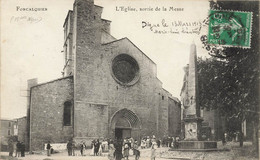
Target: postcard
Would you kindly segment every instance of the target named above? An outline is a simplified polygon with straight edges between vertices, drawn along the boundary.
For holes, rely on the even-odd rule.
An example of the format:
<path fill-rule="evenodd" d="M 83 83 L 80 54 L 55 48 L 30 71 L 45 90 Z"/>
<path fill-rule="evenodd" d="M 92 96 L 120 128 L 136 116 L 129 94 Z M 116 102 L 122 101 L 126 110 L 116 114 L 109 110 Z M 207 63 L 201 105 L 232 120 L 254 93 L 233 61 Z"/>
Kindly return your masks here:
<path fill-rule="evenodd" d="M 167 159 L 171 158 L 204 159 L 253 159 L 258 157 L 259 85 L 259 1 L 209 1 L 205 0 L 191 1 L 167 0 L 163 1 L 147 0 L 62 0 L 53 2 L 49 0 L 1 0 L 1 156 L 24 156 L 28 158 L 43 158 L 47 156 L 54 158 L 77 158 L 97 156 L 101 159 L 119 159 L 123 157 L 127 159 Z"/>

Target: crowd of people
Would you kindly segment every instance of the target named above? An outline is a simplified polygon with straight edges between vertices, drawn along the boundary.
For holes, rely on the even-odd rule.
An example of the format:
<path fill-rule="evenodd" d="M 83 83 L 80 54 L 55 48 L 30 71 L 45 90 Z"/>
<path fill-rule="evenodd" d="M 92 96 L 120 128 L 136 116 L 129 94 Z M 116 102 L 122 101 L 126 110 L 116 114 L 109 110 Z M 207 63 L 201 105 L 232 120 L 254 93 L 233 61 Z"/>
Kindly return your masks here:
<path fill-rule="evenodd" d="M 91 152 L 87 154 L 94 156 L 102 156 L 102 152 L 108 152 L 108 158 L 111 160 L 121 160 L 123 159 L 128 160 L 129 158 L 130 152 L 135 156 L 135 160 L 138 160 L 140 156 L 140 149 L 151 149 L 151 160 L 155 160 L 155 156 L 156 148 L 165 147 L 173 147 L 173 146 L 177 148 L 177 146 L 179 139 L 178 137 L 165 137 L 161 140 L 156 138 L 154 135 L 150 137 L 145 135 L 139 142 L 135 139 L 131 137 L 128 137 L 124 139 L 102 139 L 104 140 L 95 139 L 92 141 L 90 146 L 91 148 Z M 68 156 L 76 156 L 75 150 L 79 150 L 80 151 L 79 155 L 83 156 L 87 156 L 86 150 L 90 148 L 86 148 L 88 147 L 84 141 L 78 144 L 72 139 L 67 142 L 66 146 L 68 154 Z M 9 148 L 9 156 L 24 157 L 25 147 L 24 143 L 19 141 L 15 142 L 13 140 L 9 140 L 8 146 Z M 51 155 L 53 149 L 49 141 L 46 146 L 47 156 Z"/>
<path fill-rule="evenodd" d="M 152 136 L 145 136 L 141 139 L 140 143 L 132 137 L 128 137 L 124 139 L 117 139 L 113 140 L 111 139 L 104 139 L 100 141 L 99 139 L 94 139 L 91 143 L 91 151 L 89 155 L 96 156 L 102 156 L 103 151 L 104 152 L 108 152 L 108 156 L 109 160 L 119 160 L 123 159 L 128 160 L 131 150 L 134 157 L 135 155 L 135 160 L 138 160 L 140 156 L 140 149 L 151 149 L 151 159 L 154 160 L 155 158 L 155 154 L 156 148 L 165 147 L 174 148 L 178 149 L 179 148 L 179 144 L 180 138 L 178 137 L 164 136 L 161 141 L 161 139 L 157 139 L 154 135 Z M 79 149 L 80 151 L 80 155 L 83 156 L 87 156 L 86 152 L 87 146 L 85 142 L 83 140 L 80 144 L 76 144 L 75 141 L 71 140 L 67 142 L 67 147 L 68 155 L 71 156 L 75 156 L 75 150 Z M 20 146 L 24 146 L 24 144 L 18 141 L 15 145 L 9 145 L 11 146 L 15 146 L 16 152 L 15 156 L 24 156 L 24 148 Z M 224 136 L 222 140 L 224 146 L 228 138 L 226 133 L 222 135 Z M 49 143 L 48 142 L 47 149 L 47 154 L 49 157 L 51 147 Z M 238 134 L 237 139 L 242 139 L 242 134 Z M 13 155 L 13 151 L 10 151 L 10 155 Z"/>
<path fill-rule="evenodd" d="M 153 135 L 154 136 L 144 136 L 139 142 L 132 137 L 128 137 L 124 139 L 102 139 L 101 141 L 98 139 L 94 139 L 91 143 L 91 151 L 89 155 L 96 156 L 102 156 L 102 152 L 108 152 L 108 156 L 109 160 L 121 160 L 123 159 L 128 160 L 131 150 L 134 157 L 135 155 L 135 160 L 138 160 L 140 156 L 140 149 L 151 149 L 151 160 L 155 160 L 155 156 L 156 148 L 165 147 L 174 148 L 178 149 L 179 145 L 180 137 L 175 137 L 165 136 L 161 139 L 157 138 Z M 25 157 L 25 143 L 11 139 L 8 142 L 9 156 L 14 157 Z M 75 141 L 71 139 L 67 143 L 66 147 L 68 152 L 68 156 L 76 156 L 75 151 L 79 150 L 81 156 L 87 156 L 86 150 L 89 149 L 84 141 L 79 144 L 75 142 Z M 239 141 L 241 148 L 243 145 L 243 133 L 237 132 L 239 133 L 232 134 L 236 136 L 230 136 L 225 132 L 222 137 L 222 142 L 224 146 L 228 140 Z M 47 156 L 51 155 L 53 148 L 48 141 L 46 148 L 47 152 Z"/>
<path fill-rule="evenodd" d="M 102 156 L 103 151 L 104 152 L 108 152 L 108 156 L 109 160 L 120 160 L 124 159 L 129 160 L 130 150 L 135 157 L 135 160 L 138 160 L 140 156 L 140 149 L 150 149 L 151 151 L 151 160 L 155 160 L 155 156 L 156 148 L 165 147 L 173 147 L 178 148 L 179 137 L 174 137 L 164 136 L 162 140 L 156 138 L 154 135 L 150 137 L 149 136 L 145 136 L 141 139 L 140 143 L 132 137 L 128 137 L 124 139 L 102 139 L 104 140 L 95 139 L 92 141 L 90 146 L 92 150 L 87 154 L 94 156 Z M 67 146 L 68 156 L 76 156 L 75 151 L 79 149 L 80 153 L 81 156 L 85 156 L 87 155 L 86 150 L 89 149 L 84 141 L 83 140 L 80 144 L 76 144 L 75 140 L 70 140 L 67 142 Z M 47 150 L 47 155 L 50 156 L 51 152 L 51 146 L 49 141 L 46 148 Z"/>
<path fill-rule="evenodd" d="M 124 139 L 114 139 L 116 140 L 108 139 L 104 139 L 101 141 L 98 139 L 94 139 L 91 143 L 91 151 L 89 154 L 93 156 L 102 156 L 103 151 L 104 152 L 108 152 L 108 159 L 111 160 L 120 160 L 124 159 L 127 160 L 129 159 L 130 151 L 132 151 L 132 153 L 135 157 L 135 160 L 138 160 L 140 156 L 140 145 L 137 140 L 131 137 L 128 137 Z M 68 141 L 67 146 L 68 156 L 75 156 L 75 152 L 76 148 L 79 148 L 81 157 L 82 156 L 87 156 L 86 152 L 87 146 L 85 142 L 83 140 L 80 144 L 76 145 L 75 141 L 72 140 Z M 151 158 L 154 160 L 155 158 L 155 151 L 158 146 L 155 136 L 153 136 L 150 141 L 149 148 L 151 148 Z M 47 154 L 48 156 L 50 152 L 49 152 L 48 148 L 52 148 L 51 147 L 48 142 L 47 147 Z"/>
<path fill-rule="evenodd" d="M 13 141 L 11 138 L 8 142 L 9 156 L 12 157 L 25 157 L 25 144 L 23 142 L 17 141 Z"/>

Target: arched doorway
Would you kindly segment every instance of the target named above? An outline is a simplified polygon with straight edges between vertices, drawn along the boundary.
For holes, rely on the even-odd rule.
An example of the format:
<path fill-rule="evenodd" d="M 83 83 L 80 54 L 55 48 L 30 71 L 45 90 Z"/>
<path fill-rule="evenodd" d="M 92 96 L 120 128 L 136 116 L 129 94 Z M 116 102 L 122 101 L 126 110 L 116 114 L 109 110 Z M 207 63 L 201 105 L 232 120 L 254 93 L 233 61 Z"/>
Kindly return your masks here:
<path fill-rule="evenodd" d="M 138 117 L 134 112 L 130 110 L 125 108 L 118 111 L 112 116 L 111 121 L 111 131 L 112 135 L 111 136 L 117 139 L 122 139 L 128 137 L 132 137 L 135 139 L 140 140 L 141 123 Z"/>

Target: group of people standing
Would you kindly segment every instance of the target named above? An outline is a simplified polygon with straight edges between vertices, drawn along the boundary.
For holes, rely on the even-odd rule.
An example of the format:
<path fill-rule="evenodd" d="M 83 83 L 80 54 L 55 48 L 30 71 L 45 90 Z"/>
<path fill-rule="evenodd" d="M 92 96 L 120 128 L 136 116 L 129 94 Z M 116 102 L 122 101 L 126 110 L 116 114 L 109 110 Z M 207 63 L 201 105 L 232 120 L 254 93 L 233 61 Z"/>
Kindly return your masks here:
<path fill-rule="evenodd" d="M 180 137 L 177 136 L 177 137 L 164 136 L 162 142 L 162 146 L 167 147 L 171 147 L 169 148 L 174 147 L 174 148 L 178 147 L 178 142 L 180 141 Z"/>
<path fill-rule="evenodd" d="M 227 141 L 239 142 L 240 143 L 240 147 L 244 146 L 243 145 L 244 139 L 244 133 L 242 131 L 238 131 L 236 132 L 229 132 L 231 133 L 224 132 L 221 137 L 222 143 L 224 145 L 226 145 Z"/>
<path fill-rule="evenodd" d="M 102 142 L 102 143 L 98 140 L 100 139 L 94 139 L 91 144 L 91 149 L 92 147 L 90 155 L 99 156 L 103 155 L 102 154 L 102 152 L 105 147 L 103 147 L 105 143 L 105 141 Z M 80 152 L 81 156 L 85 156 L 86 155 L 85 151 L 87 146 L 86 146 L 85 142 L 81 142 L 80 147 Z"/>
<path fill-rule="evenodd" d="M 135 156 L 135 160 L 138 160 L 140 156 L 140 152 L 138 148 L 138 142 L 132 138 L 126 138 L 123 140 L 119 139 L 113 140 L 115 141 L 111 140 L 109 142 L 109 152 L 108 156 L 109 160 L 121 160 L 123 157 L 126 160 L 128 160 L 129 156 L 129 152 L 131 148 L 132 149 Z"/>
<path fill-rule="evenodd" d="M 69 140 L 67 144 L 68 156 L 75 156 L 75 152 L 76 146 L 75 141 L 71 140 Z"/>
<path fill-rule="evenodd" d="M 135 159 L 138 160 L 140 156 L 140 151 L 138 149 L 138 142 L 132 138 L 126 138 L 125 140 L 124 138 L 123 147 L 123 153 L 124 153 L 123 155 L 126 160 L 128 160 L 129 154 L 130 149 L 134 150 L 133 151 L 134 156 L 135 154 Z"/>
<path fill-rule="evenodd" d="M 12 156 L 17 157 L 25 157 L 25 144 L 23 142 L 17 141 L 17 142 L 12 140 L 11 138 L 8 142 L 9 156 L 14 157 Z"/>
<path fill-rule="evenodd" d="M 92 144 L 92 153 L 91 154 L 95 156 L 101 156 L 102 155 L 102 151 L 101 142 L 100 144 L 99 139 L 95 140 L 93 140 L 91 146 Z"/>
<path fill-rule="evenodd" d="M 142 149 L 147 148 L 151 148 L 151 160 L 155 160 L 156 154 L 156 150 L 159 146 L 160 148 L 161 141 L 159 139 L 155 139 L 157 138 L 153 135 L 151 138 L 148 136 L 144 137 L 141 141 L 141 147 Z"/>
<path fill-rule="evenodd" d="M 152 138 L 148 137 L 150 136 L 146 136 L 142 138 L 141 143 L 141 149 L 150 148 L 152 146 L 152 142 L 155 141 L 157 145 L 158 149 L 159 148 L 161 144 L 161 140 L 160 139 L 154 140 L 156 139 L 155 136 L 152 136 Z"/>

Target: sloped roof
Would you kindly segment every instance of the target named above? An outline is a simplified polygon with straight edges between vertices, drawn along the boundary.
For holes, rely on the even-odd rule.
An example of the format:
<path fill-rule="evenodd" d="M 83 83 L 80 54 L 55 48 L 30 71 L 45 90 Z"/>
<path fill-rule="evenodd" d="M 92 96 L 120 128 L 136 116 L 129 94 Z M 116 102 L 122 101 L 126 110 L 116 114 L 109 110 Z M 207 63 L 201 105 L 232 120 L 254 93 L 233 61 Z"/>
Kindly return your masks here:
<path fill-rule="evenodd" d="M 36 87 L 47 84 L 57 81 L 59 81 L 65 79 L 73 78 L 73 75 L 69 75 L 71 76 L 68 76 L 56 79 L 46 82 L 42 83 L 40 83 L 31 87 L 32 88 Z"/>

